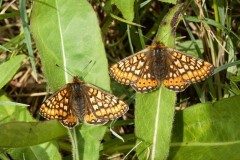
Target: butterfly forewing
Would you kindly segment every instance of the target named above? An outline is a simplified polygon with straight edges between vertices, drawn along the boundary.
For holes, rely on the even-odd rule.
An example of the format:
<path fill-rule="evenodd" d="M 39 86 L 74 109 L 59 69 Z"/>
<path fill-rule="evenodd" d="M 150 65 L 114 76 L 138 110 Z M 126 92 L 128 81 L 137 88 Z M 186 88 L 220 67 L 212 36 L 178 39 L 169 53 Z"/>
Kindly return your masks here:
<path fill-rule="evenodd" d="M 147 56 L 149 51 L 148 47 L 147 49 L 141 51 L 137 53 L 122 60 L 114 65 L 110 68 L 110 74 L 114 79 L 120 83 L 128 85 L 132 84 L 137 82 L 141 75 L 146 62 L 148 60 Z"/>
<path fill-rule="evenodd" d="M 70 108 L 69 108 L 71 96 L 71 91 L 70 93 L 71 87 L 68 85 L 67 85 L 61 89 L 57 92 L 55 93 L 51 96 L 41 105 L 39 113 L 40 113 L 40 115 L 47 119 L 55 119 L 62 120 L 67 118 Z"/>
<path fill-rule="evenodd" d="M 162 51 L 167 54 L 168 59 L 167 64 L 169 66 L 169 70 L 167 75 L 163 82 L 164 85 L 168 88 L 173 90 L 177 92 L 180 92 L 184 90 L 192 83 L 194 83 L 199 82 L 204 80 L 210 75 L 213 73 L 214 67 L 213 65 L 201 59 L 194 57 L 191 56 L 171 48 L 167 48 Z"/>
<path fill-rule="evenodd" d="M 94 86 L 89 84 L 85 84 L 84 87 L 85 97 L 87 104 L 87 111 L 85 114 L 85 119 L 86 123 L 93 124 L 103 124 L 109 121 L 120 117 L 127 112 L 128 108 L 128 107 L 124 102 L 113 95 L 110 94 L 104 91 L 99 89 Z"/>

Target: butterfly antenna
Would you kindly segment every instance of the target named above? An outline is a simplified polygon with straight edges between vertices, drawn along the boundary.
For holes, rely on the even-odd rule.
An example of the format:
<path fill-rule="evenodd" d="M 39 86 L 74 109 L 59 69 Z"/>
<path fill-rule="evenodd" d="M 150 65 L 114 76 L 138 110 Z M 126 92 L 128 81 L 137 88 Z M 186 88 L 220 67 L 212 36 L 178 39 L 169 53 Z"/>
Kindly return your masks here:
<path fill-rule="evenodd" d="M 177 25 L 176 27 L 177 23 L 176 25 L 172 27 L 172 29 L 164 34 L 160 39 L 164 39 L 167 35 L 172 34 L 170 33 L 174 31 L 175 34 L 176 29 Z M 157 33 L 153 41 L 153 43 L 157 43 L 156 38 L 157 37 L 159 33 L 157 31 Z"/>
<path fill-rule="evenodd" d="M 57 64 L 55 64 L 55 65 L 65 72 L 67 73 L 73 77 L 74 77 L 74 73 L 69 70 L 70 69 L 64 68 L 61 66 Z"/>
<path fill-rule="evenodd" d="M 85 74 L 83 74 L 81 77 L 84 79 L 84 77 L 86 77 L 89 72 L 93 67 L 95 65 L 96 61 L 94 61 L 94 62 L 92 60 L 89 61 L 88 64 L 80 71 L 80 73 L 84 73 L 83 71 L 92 63 L 91 67 L 90 68 L 88 72 L 85 72 Z M 93 63 L 92 62 L 93 62 Z"/>

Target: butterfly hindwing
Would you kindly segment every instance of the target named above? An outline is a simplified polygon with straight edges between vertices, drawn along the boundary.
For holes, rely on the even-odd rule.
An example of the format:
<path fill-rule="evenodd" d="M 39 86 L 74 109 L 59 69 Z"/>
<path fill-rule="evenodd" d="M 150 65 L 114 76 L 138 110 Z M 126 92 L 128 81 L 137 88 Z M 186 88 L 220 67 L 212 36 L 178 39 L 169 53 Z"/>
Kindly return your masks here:
<path fill-rule="evenodd" d="M 72 128 L 78 124 L 78 119 L 74 112 L 72 111 L 74 110 L 70 110 L 68 115 L 67 115 L 66 119 L 62 120 L 61 123 L 65 126 L 69 128 Z"/>
<path fill-rule="evenodd" d="M 154 69 L 153 71 L 151 63 L 152 64 L 153 62 L 152 61 L 148 61 L 148 63 L 146 63 L 143 69 L 141 76 L 136 83 L 130 85 L 135 89 L 133 90 L 137 90 L 135 91 L 143 93 L 149 92 L 155 90 L 158 86 L 159 88 L 160 83 L 154 73 Z"/>

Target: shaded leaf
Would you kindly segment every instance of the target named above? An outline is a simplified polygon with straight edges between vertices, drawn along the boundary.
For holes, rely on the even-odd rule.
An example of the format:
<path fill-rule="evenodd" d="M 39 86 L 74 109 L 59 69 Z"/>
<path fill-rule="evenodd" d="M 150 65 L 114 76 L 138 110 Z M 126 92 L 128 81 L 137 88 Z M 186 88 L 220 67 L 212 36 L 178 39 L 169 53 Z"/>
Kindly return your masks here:
<path fill-rule="evenodd" d="M 239 126 L 240 120 L 239 113 L 240 115 L 240 106 L 239 102 L 240 96 L 234 96 L 234 97 L 223 99 L 217 102 L 213 103 L 199 104 L 189 107 L 182 111 L 177 112 L 176 117 L 174 128 L 170 153 L 169 159 L 186 159 L 191 160 L 214 159 L 222 160 L 231 159 L 240 159 L 240 130 Z"/>
<path fill-rule="evenodd" d="M 66 135 L 67 134 L 66 130 L 61 124 L 56 121 L 48 121 L 43 123 L 41 122 L 11 122 L 0 125 L 0 128 L 2 132 L 0 132 L 0 146 L 3 147 L 8 148 L 25 147 L 35 145 L 49 141 Z"/>
<path fill-rule="evenodd" d="M 54 143 L 48 142 L 43 144 L 30 147 L 23 148 L 11 149 L 9 153 L 13 159 L 24 160 L 30 159 L 33 160 L 38 160 L 42 159 L 51 160 L 58 160 L 62 159 L 61 156 L 62 155 L 58 152 L 58 148 L 56 144 Z"/>
<path fill-rule="evenodd" d="M 169 3 L 176 4 L 177 1 L 175 0 L 160 0 L 158 1 Z"/>

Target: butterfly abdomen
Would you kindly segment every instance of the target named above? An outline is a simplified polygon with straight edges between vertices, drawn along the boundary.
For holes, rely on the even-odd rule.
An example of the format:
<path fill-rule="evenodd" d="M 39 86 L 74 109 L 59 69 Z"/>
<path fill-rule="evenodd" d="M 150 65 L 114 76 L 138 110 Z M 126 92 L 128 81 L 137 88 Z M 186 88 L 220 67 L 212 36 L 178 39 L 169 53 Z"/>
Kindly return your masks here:
<path fill-rule="evenodd" d="M 85 111 L 85 104 L 86 104 L 83 93 L 81 85 L 83 84 L 80 83 L 71 83 L 71 89 L 73 90 L 71 98 L 72 102 L 72 107 L 75 112 L 76 116 L 82 121 L 84 119 Z"/>
<path fill-rule="evenodd" d="M 153 62 L 152 66 L 153 64 L 153 70 L 156 77 L 160 82 L 164 80 L 168 72 L 168 67 L 166 65 L 166 55 L 162 52 L 162 48 L 155 48 L 153 51 L 154 58 Z"/>

